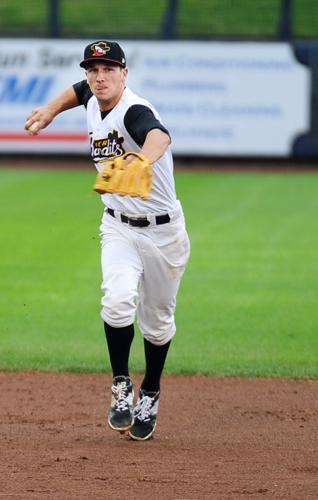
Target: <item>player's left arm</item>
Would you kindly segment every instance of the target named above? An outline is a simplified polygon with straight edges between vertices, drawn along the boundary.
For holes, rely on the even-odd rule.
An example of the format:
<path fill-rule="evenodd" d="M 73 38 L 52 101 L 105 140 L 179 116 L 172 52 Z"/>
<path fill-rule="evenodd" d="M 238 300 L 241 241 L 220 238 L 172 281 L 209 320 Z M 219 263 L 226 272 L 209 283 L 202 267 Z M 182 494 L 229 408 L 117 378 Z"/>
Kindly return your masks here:
<path fill-rule="evenodd" d="M 170 136 L 166 133 L 159 129 L 153 129 L 147 134 L 146 139 L 140 152 L 143 156 L 147 157 L 152 164 L 161 158 L 170 144 L 171 142 Z"/>
<path fill-rule="evenodd" d="M 158 118 L 156 118 L 152 110 L 146 106 L 137 104 L 128 109 L 124 118 L 124 123 L 128 132 L 134 140 L 141 148 L 140 154 L 144 155 L 152 163 L 156 162 L 165 152 L 171 142 L 171 139 L 168 131 L 162 124 Z M 130 161 L 129 156 L 126 160 Z"/>

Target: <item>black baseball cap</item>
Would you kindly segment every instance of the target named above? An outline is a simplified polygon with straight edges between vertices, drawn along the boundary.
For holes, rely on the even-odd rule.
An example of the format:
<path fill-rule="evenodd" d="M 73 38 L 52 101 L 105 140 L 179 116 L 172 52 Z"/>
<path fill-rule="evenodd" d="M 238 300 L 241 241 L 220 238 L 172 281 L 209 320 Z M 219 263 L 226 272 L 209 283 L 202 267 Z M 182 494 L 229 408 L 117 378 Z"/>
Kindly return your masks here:
<path fill-rule="evenodd" d="M 110 42 L 105 40 L 101 40 L 92 43 L 87 46 L 84 51 L 84 58 L 80 65 L 81 67 L 86 69 L 89 64 L 96 61 L 113 63 L 118 65 L 122 67 L 126 67 L 126 60 L 125 55 L 120 45 L 116 42 Z"/>

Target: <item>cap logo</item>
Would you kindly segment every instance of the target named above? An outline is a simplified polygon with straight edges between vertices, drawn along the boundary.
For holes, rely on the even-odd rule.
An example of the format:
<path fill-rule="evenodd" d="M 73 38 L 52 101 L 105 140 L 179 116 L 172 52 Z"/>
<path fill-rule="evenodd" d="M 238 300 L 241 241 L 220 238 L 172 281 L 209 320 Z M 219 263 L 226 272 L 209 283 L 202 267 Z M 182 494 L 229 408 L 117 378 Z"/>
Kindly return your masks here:
<path fill-rule="evenodd" d="M 97 43 L 96 43 L 91 46 L 92 54 L 94 56 L 100 57 L 101 56 L 105 55 L 111 50 L 109 46 L 104 42 L 99 42 Z"/>

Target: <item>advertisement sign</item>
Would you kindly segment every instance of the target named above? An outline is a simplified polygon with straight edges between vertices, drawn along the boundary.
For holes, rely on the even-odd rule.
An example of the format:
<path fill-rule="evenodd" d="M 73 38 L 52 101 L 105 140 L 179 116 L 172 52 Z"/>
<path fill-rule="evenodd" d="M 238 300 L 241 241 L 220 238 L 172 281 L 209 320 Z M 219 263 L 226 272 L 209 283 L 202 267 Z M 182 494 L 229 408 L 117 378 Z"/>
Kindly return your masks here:
<path fill-rule="evenodd" d="M 171 135 L 173 152 L 180 155 L 199 156 L 287 156 L 291 154 L 293 143 L 298 136 L 307 132 L 310 125 L 310 100 L 311 90 L 309 69 L 296 61 L 291 45 L 284 43 L 247 42 L 208 42 L 126 41 L 119 41 L 126 53 L 129 71 L 127 85 L 136 93 L 149 100 L 156 107 Z M 0 152 L 79 153 L 88 154 L 89 148 L 86 133 L 86 123 L 85 110 L 82 106 L 62 113 L 48 128 L 36 137 L 29 137 L 23 130 L 24 123 L 31 110 L 46 103 L 72 84 L 85 78 L 85 73 L 79 66 L 87 40 L 54 40 L 0 39 Z"/>

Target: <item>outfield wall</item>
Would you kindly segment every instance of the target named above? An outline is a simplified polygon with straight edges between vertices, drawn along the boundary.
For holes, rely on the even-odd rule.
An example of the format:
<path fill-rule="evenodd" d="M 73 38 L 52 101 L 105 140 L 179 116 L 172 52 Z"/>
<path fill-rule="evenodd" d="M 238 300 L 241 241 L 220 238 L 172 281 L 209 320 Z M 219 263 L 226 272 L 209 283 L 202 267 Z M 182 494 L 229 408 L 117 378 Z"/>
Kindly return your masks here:
<path fill-rule="evenodd" d="M 310 130 L 312 93 L 311 72 L 307 66 L 296 59 L 292 46 L 287 43 L 243 42 L 212 42 L 126 41 L 120 42 L 126 53 L 129 69 L 128 84 L 132 90 L 150 100 L 157 108 L 173 139 L 173 152 L 178 155 L 201 156 L 287 157 L 292 156 L 301 138 L 307 136 Z M 25 119 L 32 109 L 45 103 L 66 87 L 84 78 L 85 74 L 78 64 L 88 40 L 60 40 L 0 39 L 0 153 L 86 153 L 90 151 L 86 133 L 85 112 L 82 107 L 61 114 L 49 128 L 37 137 L 29 137 L 23 129 Z"/>

